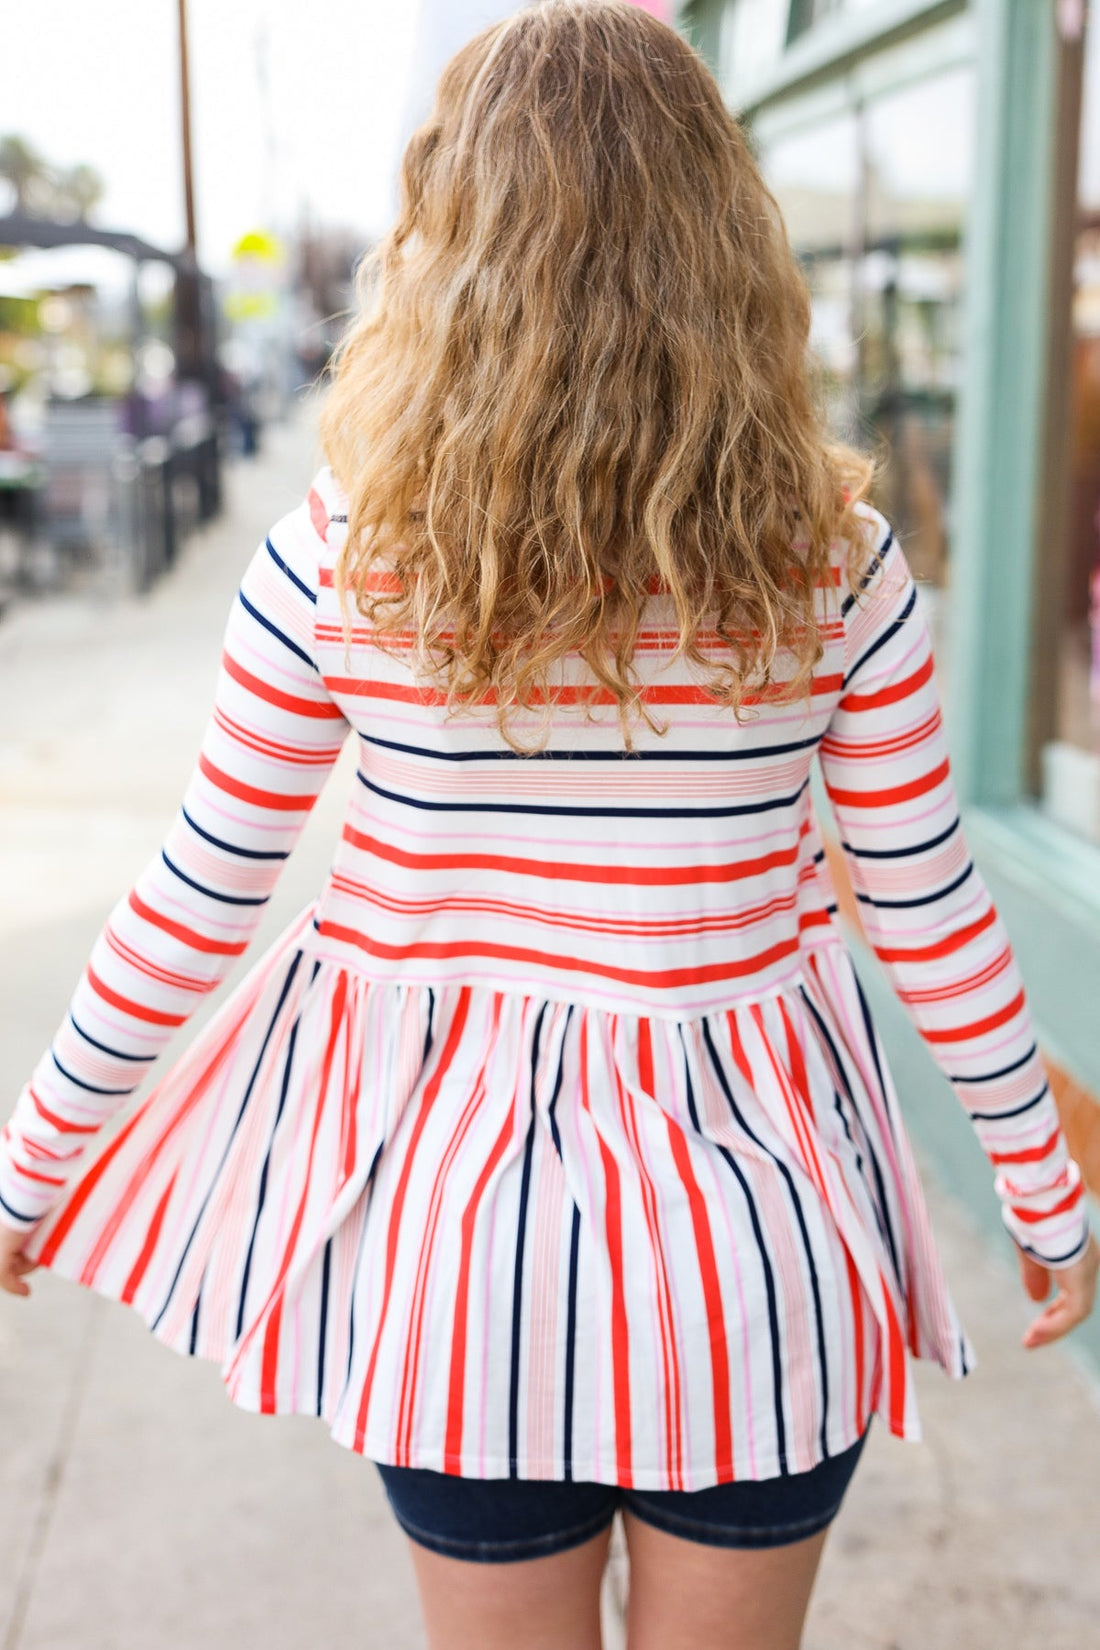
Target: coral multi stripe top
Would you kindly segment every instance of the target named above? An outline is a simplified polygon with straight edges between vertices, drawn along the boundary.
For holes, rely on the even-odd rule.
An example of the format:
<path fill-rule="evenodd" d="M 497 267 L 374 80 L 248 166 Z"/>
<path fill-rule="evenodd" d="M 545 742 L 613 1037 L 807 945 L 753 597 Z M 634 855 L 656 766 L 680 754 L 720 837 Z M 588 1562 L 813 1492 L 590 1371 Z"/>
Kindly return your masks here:
<path fill-rule="evenodd" d="M 959 832 L 925 621 L 900 549 L 882 518 L 866 512 L 878 549 L 858 598 L 840 576 L 821 594 L 826 646 L 806 699 L 761 693 L 738 721 L 675 655 L 673 613 L 656 594 L 636 654 L 646 700 L 659 724 L 625 751 L 614 705 L 586 706 L 579 660 L 530 718 L 548 737 L 535 755 L 516 755 L 485 706 L 450 715 L 401 648 L 380 649 L 360 621 L 346 642 L 333 580 L 344 506 L 328 471 L 305 502 L 274 528 L 249 565 L 229 621 L 215 707 L 183 805 L 161 851 L 107 920 L 55 1040 L 19 1099 L 0 1150 L 0 1219 L 33 1228 L 26 1248 L 44 1264 L 135 1307 L 168 1345 L 219 1361 L 231 1398 L 251 1410 L 321 1415 L 337 1441 L 377 1460 L 474 1476 L 589 1479 L 648 1488 L 688 1488 L 802 1470 L 853 1442 L 876 1412 L 897 1435 L 917 1435 L 910 1360 L 928 1356 L 959 1376 L 972 1360 L 947 1292 L 890 1078 L 843 940 L 811 799 L 811 769 L 819 761 L 872 945 L 967 1111 L 995 1168 L 1007 1226 L 1018 1244 L 1055 1267 L 1081 1254 L 1088 1234 L 1079 1173 L 1065 1151 L 1008 941 Z M 187 1052 L 112 1132 L 99 1128 L 135 1092 L 158 1051 L 240 953 L 350 728 L 357 745 L 358 777 L 322 892 L 256 964 Z"/>

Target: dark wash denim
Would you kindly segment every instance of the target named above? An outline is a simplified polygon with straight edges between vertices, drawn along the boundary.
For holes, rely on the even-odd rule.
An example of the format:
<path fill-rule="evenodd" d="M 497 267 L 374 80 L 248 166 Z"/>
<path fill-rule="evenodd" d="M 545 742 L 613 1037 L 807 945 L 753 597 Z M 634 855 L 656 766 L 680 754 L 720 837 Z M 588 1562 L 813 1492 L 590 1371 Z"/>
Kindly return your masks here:
<path fill-rule="evenodd" d="M 760 1548 L 803 1540 L 825 1528 L 837 1514 L 866 1440 L 866 1433 L 854 1445 L 805 1472 L 758 1480 L 741 1480 L 696 1491 L 642 1491 L 590 1482 L 466 1478 L 421 1468 L 395 1467 L 376 1463 L 392 1508 L 405 1533 L 418 1543 L 444 1555 L 477 1562 L 506 1562 L 546 1556 L 586 1541 L 607 1527 L 619 1508 L 672 1535 L 714 1546 Z"/>

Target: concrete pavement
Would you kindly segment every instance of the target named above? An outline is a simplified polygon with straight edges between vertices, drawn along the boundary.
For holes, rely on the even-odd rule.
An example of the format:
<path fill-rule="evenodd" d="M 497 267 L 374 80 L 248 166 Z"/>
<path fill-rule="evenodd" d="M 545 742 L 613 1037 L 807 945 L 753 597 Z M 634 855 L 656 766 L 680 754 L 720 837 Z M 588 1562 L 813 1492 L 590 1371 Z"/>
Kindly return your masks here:
<path fill-rule="evenodd" d="M 0 1296 L 0 1650 L 300 1650 L 321 1642 L 336 1650 L 411 1650 L 422 1643 L 409 1558 L 370 1464 L 333 1445 L 317 1422 L 247 1416 L 226 1401 L 216 1368 L 167 1352 L 130 1311 L 40 1272 L 29 1304 Z M 316 461 L 309 417 L 272 433 L 261 460 L 230 475 L 228 513 L 186 549 L 181 565 L 149 597 L 102 607 L 68 598 L 14 613 L 0 627 L 0 1114 L 50 1037 L 104 914 L 158 846 L 180 797 L 207 714 L 225 616 L 242 567 L 271 521 L 298 502 Z M 1094 1386 L 1062 1348 L 1027 1354 L 1017 1344 L 1029 1315 L 1008 1248 L 992 1253 L 961 1210 L 928 1184 L 948 1274 L 980 1359 L 978 1372 L 958 1386 L 923 1365 L 917 1372 L 927 1441 L 917 1448 L 874 1435 L 829 1546 L 806 1640 L 811 1650 L 1079 1650 L 1100 1644 L 1100 1572 L 1095 1555 L 1100 1469 L 1100 1418 Z M 256 944 L 261 947 L 318 887 L 350 777 L 340 764 L 286 872 Z M 608 1585 L 608 1650 L 618 1639 L 611 1600 L 626 1578 L 620 1555 Z"/>

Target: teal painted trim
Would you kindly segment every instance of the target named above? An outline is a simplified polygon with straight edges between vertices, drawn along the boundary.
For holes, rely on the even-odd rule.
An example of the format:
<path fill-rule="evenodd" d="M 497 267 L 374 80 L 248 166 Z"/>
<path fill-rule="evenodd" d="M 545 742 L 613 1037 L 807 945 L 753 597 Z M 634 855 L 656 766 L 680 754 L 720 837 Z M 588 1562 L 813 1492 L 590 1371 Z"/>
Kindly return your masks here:
<path fill-rule="evenodd" d="M 768 72 L 742 84 L 728 78 L 723 85 L 724 94 L 739 112 L 750 116 L 771 102 L 807 88 L 846 69 L 868 53 L 897 42 L 965 9 L 965 0 L 878 0 L 877 4 L 860 9 L 841 11 L 822 20 L 794 42 Z"/>
<path fill-rule="evenodd" d="M 1100 1097 L 1100 1041 L 1096 1030 L 1100 1007 L 1100 849 L 1072 836 L 1044 818 L 1033 808 L 1023 806 L 999 812 L 971 809 L 965 818 L 968 842 L 1011 937 L 1045 1049 L 1085 1088 Z"/>
<path fill-rule="evenodd" d="M 966 361 L 960 394 L 955 464 L 955 523 L 952 548 L 951 728 L 956 778 L 963 800 L 989 806 L 1009 806 L 1023 795 L 1032 570 L 1040 478 L 1057 65 L 1054 7 L 1041 0 L 975 0 L 978 29 L 978 150 L 967 245 Z"/>
<path fill-rule="evenodd" d="M 993 1188 L 993 1173 L 966 1114 L 865 944 L 848 934 L 848 941 L 884 1047 L 907 1127 L 924 1165 L 946 1192 L 964 1205 L 997 1256 L 1014 1269 L 1016 1249 L 1002 1223 L 999 1203 Z M 1079 1358 L 1091 1377 L 1100 1376 L 1100 1311 L 1071 1334 L 1062 1344 Z M 1028 1304 L 1021 1285 L 1021 1333 Z M 1090 1204 L 1094 1228 L 1098 1227 L 1096 1204 Z"/>
<path fill-rule="evenodd" d="M 677 26 L 704 59 L 717 78 L 719 72 L 721 45 L 722 19 L 725 8 L 725 0 L 685 0 L 678 8 L 675 20 Z"/>
<path fill-rule="evenodd" d="M 764 145 L 813 127 L 876 98 L 894 94 L 931 77 L 973 64 L 976 54 L 973 14 L 961 10 L 956 16 L 929 27 L 899 45 L 883 47 L 852 65 L 849 69 L 806 90 L 771 103 L 752 113 L 752 128 Z"/>

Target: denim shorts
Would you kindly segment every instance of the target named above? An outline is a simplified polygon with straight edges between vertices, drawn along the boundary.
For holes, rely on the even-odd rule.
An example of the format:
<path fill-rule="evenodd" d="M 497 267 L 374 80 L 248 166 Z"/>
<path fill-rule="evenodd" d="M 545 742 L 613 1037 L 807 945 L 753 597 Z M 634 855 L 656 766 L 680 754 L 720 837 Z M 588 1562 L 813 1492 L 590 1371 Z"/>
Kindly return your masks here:
<path fill-rule="evenodd" d="M 478 1562 L 508 1562 L 545 1556 L 585 1542 L 607 1528 L 619 1508 L 674 1536 L 714 1546 L 757 1549 L 800 1541 L 824 1529 L 837 1514 L 867 1437 L 866 1433 L 854 1445 L 805 1472 L 760 1480 L 741 1480 L 693 1491 L 642 1491 L 583 1481 L 466 1478 L 425 1469 L 376 1464 L 392 1509 L 405 1534 L 421 1545 L 449 1557 Z"/>

